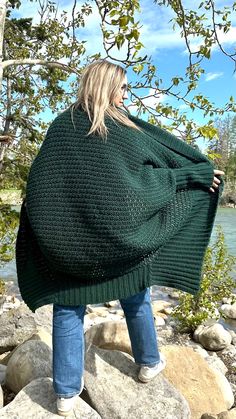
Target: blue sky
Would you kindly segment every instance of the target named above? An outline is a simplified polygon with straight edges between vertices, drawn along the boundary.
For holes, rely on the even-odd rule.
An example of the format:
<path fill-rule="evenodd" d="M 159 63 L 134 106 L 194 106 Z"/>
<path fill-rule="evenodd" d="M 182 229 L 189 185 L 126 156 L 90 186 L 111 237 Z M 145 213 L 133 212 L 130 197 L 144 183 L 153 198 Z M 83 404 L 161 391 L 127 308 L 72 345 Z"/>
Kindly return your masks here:
<path fill-rule="evenodd" d="M 173 15 L 169 9 L 157 6 L 152 0 L 140 0 L 141 13 L 136 15 L 142 26 L 140 40 L 144 44 L 144 48 L 140 50 L 140 55 L 151 55 L 153 64 L 157 67 L 157 73 L 159 77 L 163 79 L 164 86 L 168 87 L 170 79 L 174 76 L 184 76 L 185 70 L 188 60 L 185 44 L 178 30 L 173 31 L 172 27 L 172 23 L 169 22 Z M 234 63 L 220 52 L 218 48 L 214 48 L 212 55 L 210 60 L 204 60 L 203 66 L 206 72 L 201 77 L 199 85 L 195 93 L 201 93 L 205 95 L 219 107 L 223 106 L 231 95 L 235 96 L 235 90 L 236 78 L 234 72 Z M 106 55 L 103 48 L 100 27 L 100 18 L 96 6 L 94 2 L 86 1 L 93 7 L 93 13 L 85 18 L 85 28 L 81 27 L 77 32 L 77 36 L 79 40 L 87 40 L 86 45 L 86 55 L 91 55 L 101 51 L 102 57 Z M 223 46 L 228 52 L 234 52 L 236 45 L 236 15 L 232 19 L 233 26 L 228 34 L 218 33 Z M 191 112 L 189 108 L 165 96 L 159 96 L 161 101 L 172 105 L 176 105 L 189 116 L 195 119 L 198 124 L 203 124 L 207 122 L 207 119 L 203 117 L 202 113 L 198 111 Z M 36 7 L 35 3 L 23 0 L 20 10 L 16 13 L 22 16 L 34 16 L 34 21 L 37 21 Z M 73 3 L 71 0 L 54 0 L 58 4 L 59 10 L 66 10 L 71 14 Z M 126 57 L 126 43 L 120 50 L 115 48 L 111 51 L 113 56 L 122 60 Z M 183 0 L 183 6 L 197 10 L 200 0 Z M 224 6 L 232 6 L 233 0 L 215 0 L 215 4 L 218 9 Z M 129 82 L 136 82 L 139 76 L 135 75 L 131 70 L 128 73 Z M 77 4 L 79 8 L 85 3 L 79 0 Z M 200 41 L 197 39 L 193 39 L 193 47 Z M 142 90 L 138 94 L 143 95 Z M 135 115 L 135 107 L 132 111 Z M 127 99 L 126 103 L 128 106 L 129 102 Z M 148 95 L 148 90 L 144 95 Z"/>

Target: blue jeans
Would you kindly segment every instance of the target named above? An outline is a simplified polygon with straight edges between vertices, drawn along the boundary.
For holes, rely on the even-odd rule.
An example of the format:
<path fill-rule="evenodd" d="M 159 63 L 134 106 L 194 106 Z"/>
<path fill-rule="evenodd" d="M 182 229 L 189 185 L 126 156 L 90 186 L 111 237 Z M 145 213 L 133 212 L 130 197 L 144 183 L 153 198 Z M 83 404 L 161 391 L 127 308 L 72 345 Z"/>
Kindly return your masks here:
<path fill-rule="evenodd" d="M 81 383 L 84 367 L 84 336 L 83 325 L 86 306 L 82 305 L 76 306 L 63 306 L 54 304 L 53 311 L 53 384 L 55 392 L 59 396 L 67 398 L 74 396 L 80 392 Z M 150 290 L 148 288 L 133 296 L 119 300 L 125 315 L 135 364 L 152 366 L 157 364 L 160 360 L 157 342 L 157 338 L 152 310 L 150 298 Z"/>

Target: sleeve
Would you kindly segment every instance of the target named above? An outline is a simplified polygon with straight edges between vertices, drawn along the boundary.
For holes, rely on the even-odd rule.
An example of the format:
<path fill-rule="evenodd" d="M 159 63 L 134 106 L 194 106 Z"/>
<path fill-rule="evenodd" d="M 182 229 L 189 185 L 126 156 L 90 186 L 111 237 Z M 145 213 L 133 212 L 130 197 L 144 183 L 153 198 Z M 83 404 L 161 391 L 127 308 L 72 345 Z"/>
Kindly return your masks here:
<path fill-rule="evenodd" d="M 214 171 L 213 166 L 207 162 L 201 162 L 203 163 L 192 164 L 182 168 L 174 169 L 176 181 L 176 189 L 186 188 L 187 187 L 198 186 L 209 189 L 212 185 L 214 176 Z"/>

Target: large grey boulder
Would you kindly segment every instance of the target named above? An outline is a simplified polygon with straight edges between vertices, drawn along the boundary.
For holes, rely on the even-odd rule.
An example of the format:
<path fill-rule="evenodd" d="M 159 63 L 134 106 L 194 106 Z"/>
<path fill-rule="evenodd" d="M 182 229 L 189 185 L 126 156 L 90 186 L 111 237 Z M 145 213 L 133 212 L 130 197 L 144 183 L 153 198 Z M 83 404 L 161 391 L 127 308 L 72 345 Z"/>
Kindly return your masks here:
<path fill-rule="evenodd" d="M 195 330 L 194 335 L 194 340 L 197 342 L 201 343 L 201 344 L 205 349 L 215 351 L 221 350 L 225 348 L 229 345 L 231 344 L 232 338 L 229 332 L 223 328 L 222 324 L 216 323 L 215 324 L 207 326 L 201 325 Z"/>
<path fill-rule="evenodd" d="M 7 367 L 4 365 L 0 364 L 0 385 L 1 385 L 5 382 L 6 370 Z"/>
<path fill-rule="evenodd" d="M 33 340 L 25 342 L 15 350 L 8 363 L 6 372 L 5 383 L 7 387 L 15 393 L 18 393 L 22 388 L 35 379 L 41 377 L 52 377 L 52 352 L 48 345 L 41 341 Z"/>
<path fill-rule="evenodd" d="M 19 392 L 12 402 L 0 410 L 0 419 L 57 419 L 61 416 L 56 415 L 56 397 L 52 385 L 52 379 L 48 378 L 38 378 L 30 383 Z M 94 419 L 101 419 L 97 412 L 90 407 L 85 401 L 79 397 L 76 401 L 73 413 L 67 418 Z"/>
<path fill-rule="evenodd" d="M 220 311 L 226 316 L 231 319 L 236 319 L 236 303 L 235 301 L 232 305 L 230 304 L 223 304 L 221 307 Z"/>
<path fill-rule="evenodd" d="M 17 346 L 22 343 L 27 339 L 34 333 L 36 332 L 36 325 L 33 314 L 23 302 L 18 308 L 9 310 L 9 311 L 3 313 L 0 317 L 0 353 L 4 353 L 13 349 Z"/>
<path fill-rule="evenodd" d="M 1 385 L 0 386 L 0 410 L 3 406 L 4 399 L 3 401 L 4 398 L 3 395 L 3 391 Z M 1 418 L 1 414 L 0 416 Z"/>
<path fill-rule="evenodd" d="M 147 384 L 140 383 L 137 378 L 139 368 L 134 362 L 131 356 L 122 352 L 101 349 L 91 345 L 87 350 L 84 376 L 85 380 L 85 385 L 92 404 L 103 419 L 135 419 L 139 418 L 146 419 L 185 419 L 190 418 L 190 412 L 188 404 L 182 395 L 160 374 L 153 380 Z"/>

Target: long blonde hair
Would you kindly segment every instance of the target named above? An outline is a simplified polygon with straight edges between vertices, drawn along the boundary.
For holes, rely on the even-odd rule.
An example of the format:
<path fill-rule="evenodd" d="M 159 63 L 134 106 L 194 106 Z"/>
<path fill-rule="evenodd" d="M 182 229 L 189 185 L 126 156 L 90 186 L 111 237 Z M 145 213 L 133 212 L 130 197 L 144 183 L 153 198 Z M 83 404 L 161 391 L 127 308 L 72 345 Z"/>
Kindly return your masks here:
<path fill-rule="evenodd" d="M 120 66 L 103 59 L 92 62 L 92 63 L 85 67 L 82 73 L 77 96 L 77 100 L 71 107 L 72 117 L 73 119 L 73 111 L 80 105 L 87 114 L 92 124 L 87 136 L 93 133 L 96 133 L 104 139 L 107 140 L 108 129 L 105 124 L 105 116 L 111 117 L 114 121 L 116 120 L 127 126 L 142 131 L 127 116 L 126 112 L 114 106 L 113 101 L 122 85 L 127 71 Z"/>

